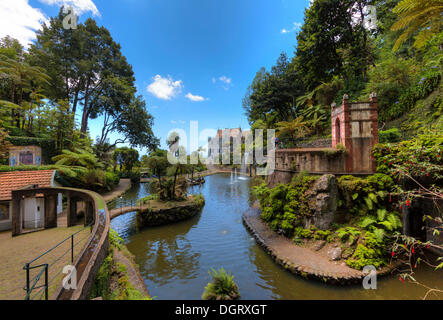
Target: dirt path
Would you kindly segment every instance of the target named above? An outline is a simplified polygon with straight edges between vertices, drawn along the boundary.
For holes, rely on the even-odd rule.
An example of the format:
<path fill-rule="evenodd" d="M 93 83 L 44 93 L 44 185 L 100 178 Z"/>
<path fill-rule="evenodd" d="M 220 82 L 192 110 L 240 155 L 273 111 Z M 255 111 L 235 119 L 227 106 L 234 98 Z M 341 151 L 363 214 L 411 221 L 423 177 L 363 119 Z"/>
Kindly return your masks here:
<path fill-rule="evenodd" d="M 259 244 L 261 246 L 272 255 L 275 260 L 281 265 L 292 272 L 303 276 L 316 278 L 330 282 L 353 282 L 360 281 L 364 275 L 361 271 L 355 270 L 342 263 L 334 262 L 310 249 L 298 246 L 285 237 L 274 232 L 260 219 L 260 208 L 254 207 L 243 214 L 243 220 L 246 226 L 254 236 Z"/>
<path fill-rule="evenodd" d="M 130 179 L 120 179 L 119 185 L 113 190 L 109 192 L 103 193 L 101 195 L 104 199 L 106 203 L 107 203 L 118 197 L 127 191 L 131 187 L 131 183 Z"/>

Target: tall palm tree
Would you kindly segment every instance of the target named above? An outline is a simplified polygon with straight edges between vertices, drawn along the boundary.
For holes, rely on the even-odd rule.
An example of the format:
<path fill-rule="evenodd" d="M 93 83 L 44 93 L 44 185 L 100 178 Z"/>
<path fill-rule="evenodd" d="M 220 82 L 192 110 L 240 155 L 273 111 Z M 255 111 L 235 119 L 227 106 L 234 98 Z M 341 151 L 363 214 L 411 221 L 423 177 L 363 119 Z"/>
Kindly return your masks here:
<path fill-rule="evenodd" d="M 416 35 L 414 46 L 418 48 L 422 47 L 434 34 L 441 31 L 442 27 L 443 0 L 401 0 L 393 10 L 393 12 L 400 15 L 399 20 L 393 24 L 392 29 L 393 31 L 404 30 L 404 31 L 397 40 L 392 50 L 395 51 L 411 36 L 418 31 L 417 37 Z"/>

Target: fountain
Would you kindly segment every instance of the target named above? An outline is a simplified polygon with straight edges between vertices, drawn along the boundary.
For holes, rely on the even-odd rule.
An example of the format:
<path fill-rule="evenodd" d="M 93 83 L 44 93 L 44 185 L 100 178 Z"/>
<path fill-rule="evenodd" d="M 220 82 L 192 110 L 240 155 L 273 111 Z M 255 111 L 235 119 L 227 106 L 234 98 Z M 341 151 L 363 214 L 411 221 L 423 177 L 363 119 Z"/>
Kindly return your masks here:
<path fill-rule="evenodd" d="M 239 180 L 237 178 L 237 168 L 235 168 L 235 181 Z"/>
<path fill-rule="evenodd" d="M 247 176 L 246 168 L 246 165 L 248 157 L 248 153 L 245 152 L 241 166 L 240 171 L 240 175 L 239 180 L 246 180 L 249 179 L 245 176 Z"/>
<path fill-rule="evenodd" d="M 233 173 L 231 170 L 230 183 L 231 184 L 233 184 Z"/>

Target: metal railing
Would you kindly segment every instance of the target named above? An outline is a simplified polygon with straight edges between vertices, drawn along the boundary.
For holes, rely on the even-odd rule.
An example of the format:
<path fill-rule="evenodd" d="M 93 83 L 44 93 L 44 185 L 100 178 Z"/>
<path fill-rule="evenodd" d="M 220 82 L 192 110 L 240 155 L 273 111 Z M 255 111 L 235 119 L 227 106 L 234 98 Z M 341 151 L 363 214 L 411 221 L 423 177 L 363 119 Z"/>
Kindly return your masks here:
<path fill-rule="evenodd" d="M 23 288 L 26 292 L 25 300 L 32 300 L 37 297 L 40 301 L 44 295 L 45 300 L 49 300 L 49 287 L 54 280 L 63 272 L 63 268 L 57 273 L 49 279 L 49 268 L 53 266 L 69 253 L 70 253 L 70 260 L 71 264 L 74 264 L 75 253 L 74 249 L 81 243 L 89 237 L 89 232 L 86 236 L 75 242 L 75 236 L 93 226 L 94 222 L 91 223 L 58 243 L 48 250 L 25 264 L 23 268 L 26 272 L 26 286 Z M 50 263 L 44 263 L 37 265 L 31 265 L 34 263 L 69 241 L 70 240 L 69 248 L 56 258 Z M 30 275 L 31 270 L 39 269 L 37 268 L 42 268 L 32 279 Z M 41 279 L 43 280 L 43 284 L 39 283 Z M 44 274 L 44 279 L 41 278 Z"/>

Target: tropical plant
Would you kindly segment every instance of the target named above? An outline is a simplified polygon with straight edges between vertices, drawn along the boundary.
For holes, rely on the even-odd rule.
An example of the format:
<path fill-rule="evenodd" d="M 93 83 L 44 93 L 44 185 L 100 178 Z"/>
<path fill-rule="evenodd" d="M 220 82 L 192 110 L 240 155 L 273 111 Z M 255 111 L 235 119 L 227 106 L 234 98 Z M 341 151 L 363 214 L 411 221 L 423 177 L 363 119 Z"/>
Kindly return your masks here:
<path fill-rule="evenodd" d="M 290 121 L 283 121 L 279 122 L 276 124 L 277 132 L 277 136 L 280 137 L 287 135 L 285 136 L 290 136 L 293 141 L 297 141 L 296 140 L 304 137 L 309 134 L 311 130 L 310 129 L 307 123 L 307 122 L 304 121 L 302 117 L 299 117 L 294 120 Z"/>
<path fill-rule="evenodd" d="M 442 26 L 443 0 L 401 0 L 393 10 L 393 12 L 399 14 L 399 20 L 393 24 L 392 29 L 393 31 L 404 30 L 404 31 L 397 40 L 392 51 L 396 51 L 408 38 L 417 33 L 414 44 L 415 47 L 419 48 L 424 46 L 428 40 L 430 40 L 433 35 L 441 31 Z"/>
<path fill-rule="evenodd" d="M 377 240 L 382 241 L 386 233 L 392 233 L 401 228 L 402 224 L 400 219 L 397 213 L 390 213 L 385 209 L 378 209 L 376 216 L 371 215 L 363 218 L 360 223 L 359 226 L 365 229 L 373 232 Z"/>
<path fill-rule="evenodd" d="M 211 268 L 210 274 L 213 280 L 205 287 L 205 291 L 202 295 L 202 300 L 238 300 L 240 297 L 238 287 L 234 281 L 234 276 L 226 272 L 224 268 L 222 268 L 217 271 Z"/>
<path fill-rule="evenodd" d="M 67 150 L 63 150 L 61 154 L 56 156 L 52 158 L 56 165 L 72 166 L 83 167 L 89 169 L 94 169 L 101 168 L 102 164 L 98 160 L 95 155 L 84 150 L 80 149 L 76 149 L 73 151 Z"/>

